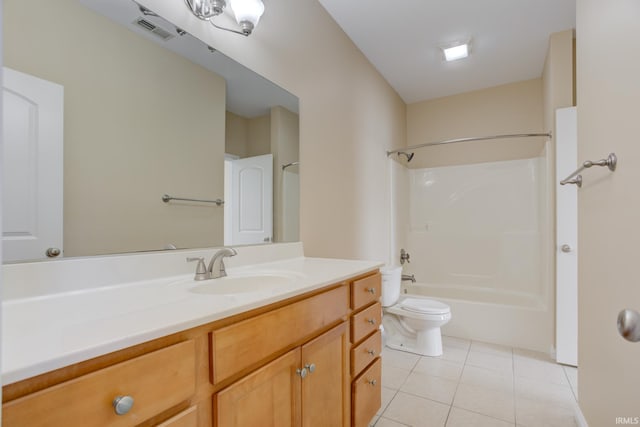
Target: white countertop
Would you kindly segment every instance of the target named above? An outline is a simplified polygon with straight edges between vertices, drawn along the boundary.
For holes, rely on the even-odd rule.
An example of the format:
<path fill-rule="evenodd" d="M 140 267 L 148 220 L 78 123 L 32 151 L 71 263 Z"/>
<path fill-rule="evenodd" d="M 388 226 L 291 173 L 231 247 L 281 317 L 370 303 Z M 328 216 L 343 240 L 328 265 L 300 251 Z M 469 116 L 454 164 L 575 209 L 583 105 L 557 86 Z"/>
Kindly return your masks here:
<path fill-rule="evenodd" d="M 213 283 L 216 279 L 204 282 L 194 282 L 192 273 L 106 286 L 12 299 L 2 302 L 2 384 L 8 384 L 147 341 L 212 322 L 236 314 L 314 290 L 366 272 L 381 266 L 379 262 L 297 257 L 276 261 L 226 269 L 230 278 L 258 273 L 290 275 L 292 279 L 274 289 L 266 285 L 265 290 L 224 295 L 210 295 L 189 291 L 199 285 Z"/>

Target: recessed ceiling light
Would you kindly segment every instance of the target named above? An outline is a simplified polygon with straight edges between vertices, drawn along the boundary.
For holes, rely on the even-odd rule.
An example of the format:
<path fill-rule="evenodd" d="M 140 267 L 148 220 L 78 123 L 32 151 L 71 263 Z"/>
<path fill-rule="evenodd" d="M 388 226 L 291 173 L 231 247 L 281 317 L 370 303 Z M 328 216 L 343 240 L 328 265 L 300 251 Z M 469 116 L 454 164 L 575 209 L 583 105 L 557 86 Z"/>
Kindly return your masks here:
<path fill-rule="evenodd" d="M 469 55 L 468 43 L 462 44 L 450 47 L 444 48 L 443 49 L 446 61 L 452 61 L 465 58 Z"/>

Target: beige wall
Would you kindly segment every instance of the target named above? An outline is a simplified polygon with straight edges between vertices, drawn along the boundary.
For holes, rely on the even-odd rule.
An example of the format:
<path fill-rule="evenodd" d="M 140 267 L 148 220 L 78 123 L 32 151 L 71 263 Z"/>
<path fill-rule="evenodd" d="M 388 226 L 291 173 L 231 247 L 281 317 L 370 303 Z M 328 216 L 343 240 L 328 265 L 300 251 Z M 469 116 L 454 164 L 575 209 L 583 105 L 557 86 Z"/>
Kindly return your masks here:
<path fill-rule="evenodd" d="M 570 107 L 574 104 L 574 29 L 563 31 L 550 35 L 548 50 L 543 71 L 543 83 L 544 119 L 545 129 L 551 130 L 555 129 L 555 112 L 556 108 Z"/>
<path fill-rule="evenodd" d="M 252 118 L 246 118 L 227 111 L 225 121 L 226 125 L 225 142 L 225 149 L 226 153 L 236 155 L 242 158 L 262 155 L 271 153 L 271 120 L 270 113 L 260 116 Z"/>
<path fill-rule="evenodd" d="M 274 156 L 274 238 L 279 242 L 295 238 L 295 230 L 290 230 L 286 240 L 284 231 L 286 224 L 284 224 L 283 195 L 283 173 L 282 166 L 299 160 L 299 119 L 298 115 L 282 107 L 273 107 L 270 112 L 271 122 L 271 133 L 270 137 L 271 141 L 271 152 Z"/>
<path fill-rule="evenodd" d="M 545 149 L 545 153 L 547 168 L 547 185 L 546 192 L 548 199 L 547 217 L 550 219 L 546 241 L 548 268 L 546 275 L 549 284 L 549 298 L 551 310 L 550 317 L 553 321 L 551 335 L 553 339 L 552 343 L 555 348 L 556 263 L 556 202 L 556 183 L 558 178 L 555 173 L 556 164 L 555 133 L 555 109 L 575 106 L 575 70 L 574 33 L 572 29 L 552 34 L 549 39 L 549 44 L 542 75 L 543 87 L 544 124 L 545 129 L 552 132 L 552 137 Z"/>
<path fill-rule="evenodd" d="M 266 115 L 248 119 L 248 129 L 247 154 L 249 157 L 267 154 L 271 153 L 271 119 L 270 114 L 264 114 Z"/>
<path fill-rule="evenodd" d="M 225 119 L 225 153 L 235 155 L 241 158 L 247 157 L 248 123 L 248 119 L 246 118 L 227 111 Z"/>
<path fill-rule="evenodd" d="M 640 178 L 640 155 L 638 110 L 640 65 L 640 3 L 636 0 L 603 1 L 599 0 L 577 0 L 577 26 L 578 156 L 580 160 L 597 160 L 614 151 L 620 162 L 613 174 L 604 168 L 593 168 L 583 172 L 583 186 L 578 193 L 579 224 L 578 249 L 579 277 L 579 402 L 589 426 L 616 426 L 616 417 L 640 417 L 638 386 L 640 382 L 640 343 L 630 343 L 620 337 L 616 329 L 616 318 L 619 311 L 625 308 L 640 310 L 640 287 L 638 283 L 638 244 L 640 240 L 640 199 L 638 189 Z"/>
<path fill-rule="evenodd" d="M 271 0 L 266 3 L 266 11 L 254 33 L 247 38 L 217 30 L 193 17 L 183 3 L 167 0 L 143 0 L 142 3 L 218 49 L 299 97 L 300 101 L 301 217 L 301 236 L 307 256 L 386 259 L 389 241 L 389 216 L 385 150 L 399 148 L 405 144 L 405 107 L 402 101 L 316 0 Z"/>
<path fill-rule="evenodd" d="M 168 205 L 160 200 L 164 193 L 183 197 L 216 198 L 223 195 L 224 111 L 225 83 L 222 78 L 148 41 L 69 0 L 28 2 L 9 0 L 5 2 L 5 65 L 63 85 L 65 98 L 64 123 L 64 248 L 66 256 L 87 255 L 163 248 L 167 244 L 195 247 L 220 245 L 223 233 L 223 210 L 212 206 Z"/>
<path fill-rule="evenodd" d="M 434 141 L 465 137 L 483 136 L 500 134 L 533 133 L 544 132 L 542 94 L 542 79 L 534 79 L 407 105 L 407 146 Z M 544 146 L 544 138 L 530 138 L 528 139 L 510 139 L 453 144 L 419 149 L 409 167 L 416 168 L 475 163 L 535 157 L 540 154 Z"/>

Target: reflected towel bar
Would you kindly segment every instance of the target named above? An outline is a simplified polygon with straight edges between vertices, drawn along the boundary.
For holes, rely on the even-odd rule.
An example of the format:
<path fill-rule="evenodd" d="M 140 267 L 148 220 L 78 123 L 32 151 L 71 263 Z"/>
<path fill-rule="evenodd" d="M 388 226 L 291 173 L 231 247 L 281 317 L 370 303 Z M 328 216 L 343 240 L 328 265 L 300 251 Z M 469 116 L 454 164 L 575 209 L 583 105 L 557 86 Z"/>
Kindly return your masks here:
<path fill-rule="evenodd" d="M 217 205 L 217 206 L 221 206 L 225 202 L 221 199 L 211 200 L 196 199 L 190 198 L 184 198 L 174 197 L 166 194 L 162 196 L 162 201 L 166 203 L 167 203 L 172 200 L 183 201 L 199 202 L 206 203 L 213 203 Z"/>
<path fill-rule="evenodd" d="M 602 167 L 607 166 L 611 172 L 616 171 L 617 162 L 617 158 L 615 153 L 610 153 L 606 159 L 602 159 L 595 162 L 587 160 L 581 166 L 568 176 L 564 180 L 560 181 L 560 185 L 575 184 L 579 187 L 583 186 L 582 185 L 582 176 L 578 174 L 584 170 L 593 166 L 600 166 Z M 571 180 L 575 176 L 577 177 Z"/>
<path fill-rule="evenodd" d="M 300 162 L 298 161 L 294 161 L 296 162 L 290 162 L 292 163 L 285 164 L 281 166 L 283 171 L 287 168 L 291 166 L 299 165 Z"/>

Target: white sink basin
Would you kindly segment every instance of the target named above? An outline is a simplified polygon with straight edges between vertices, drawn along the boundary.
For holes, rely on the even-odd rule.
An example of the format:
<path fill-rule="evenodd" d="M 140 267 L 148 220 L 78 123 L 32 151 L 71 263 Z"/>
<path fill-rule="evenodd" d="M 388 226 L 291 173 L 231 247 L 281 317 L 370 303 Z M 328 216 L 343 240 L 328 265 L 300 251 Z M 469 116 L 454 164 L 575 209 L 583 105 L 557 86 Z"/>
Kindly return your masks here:
<path fill-rule="evenodd" d="M 281 273 L 258 273 L 256 274 L 251 274 L 232 276 L 208 280 L 189 289 L 190 292 L 202 294 L 217 295 L 228 295 L 254 293 L 273 293 L 280 292 L 287 288 L 291 288 L 299 277 L 293 274 Z"/>

